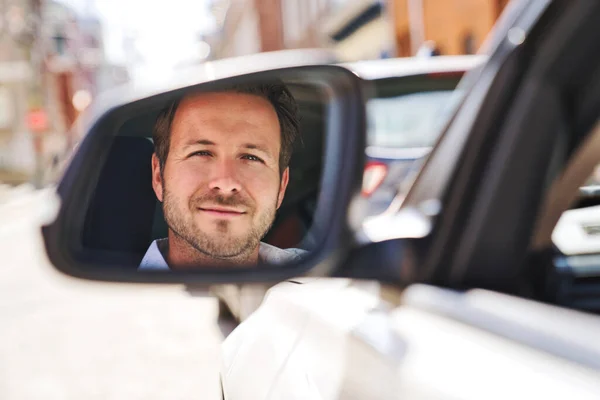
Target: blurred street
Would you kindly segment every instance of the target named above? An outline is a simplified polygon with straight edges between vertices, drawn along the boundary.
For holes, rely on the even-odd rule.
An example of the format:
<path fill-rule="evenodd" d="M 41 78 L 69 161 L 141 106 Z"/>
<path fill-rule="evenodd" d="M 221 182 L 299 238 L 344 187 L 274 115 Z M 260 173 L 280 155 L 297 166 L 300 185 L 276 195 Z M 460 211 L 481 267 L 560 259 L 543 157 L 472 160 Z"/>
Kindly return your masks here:
<path fill-rule="evenodd" d="M 86 283 L 62 276 L 55 272 L 46 259 L 38 224 L 49 203 L 45 193 L 23 186 L 12 189 L 7 186 L 0 186 L 0 251 L 4 256 L 0 270 L 0 291 L 2 298 L 0 309 L 0 399 L 6 399 L 208 399 L 219 398 L 218 376 L 220 345 L 224 336 L 216 322 L 217 307 L 214 298 L 193 298 L 179 286 L 142 286 Z"/>

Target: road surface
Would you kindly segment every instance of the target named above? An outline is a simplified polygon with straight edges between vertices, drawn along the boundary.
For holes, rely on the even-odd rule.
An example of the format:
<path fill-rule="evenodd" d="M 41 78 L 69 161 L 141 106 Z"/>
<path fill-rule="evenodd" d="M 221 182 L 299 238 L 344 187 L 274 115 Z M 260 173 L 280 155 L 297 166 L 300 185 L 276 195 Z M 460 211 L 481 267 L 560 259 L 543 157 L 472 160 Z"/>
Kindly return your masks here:
<path fill-rule="evenodd" d="M 0 400 L 42 399 L 46 400 L 61 399 L 215 399 L 220 398 L 218 375 L 221 343 L 229 327 L 217 324 L 217 302 L 211 297 L 192 297 L 179 286 L 137 285 L 91 283 L 66 277 L 54 271 L 46 258 L 38 226 L 49 204 L 44 194 L 25 187 L 17 190 L 0 187 L 0 296 Z"/>

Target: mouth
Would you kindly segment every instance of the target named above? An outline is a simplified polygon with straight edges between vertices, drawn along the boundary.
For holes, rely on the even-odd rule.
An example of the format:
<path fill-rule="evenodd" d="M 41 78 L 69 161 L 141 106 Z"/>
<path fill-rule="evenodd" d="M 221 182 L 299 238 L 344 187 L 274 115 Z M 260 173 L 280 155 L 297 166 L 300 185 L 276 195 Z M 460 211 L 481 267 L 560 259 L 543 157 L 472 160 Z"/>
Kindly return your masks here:
<path fill-rule="evenodd" d="M 215 217 L 226 218 L 232 218 L 241 216 L 247 213 L 241 210 L 231 208 L 223 207 L 216 207 L 209 206 L 211 207 L 199 207 L 198 209 L 204 213 Z"/>

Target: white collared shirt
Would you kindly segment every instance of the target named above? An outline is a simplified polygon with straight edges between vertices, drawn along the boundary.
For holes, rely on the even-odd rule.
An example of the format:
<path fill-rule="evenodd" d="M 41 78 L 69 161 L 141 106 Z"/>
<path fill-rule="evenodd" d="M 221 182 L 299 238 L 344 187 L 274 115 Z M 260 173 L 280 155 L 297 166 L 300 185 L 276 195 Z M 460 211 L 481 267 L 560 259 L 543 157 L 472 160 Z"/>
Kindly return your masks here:
<path fill-rule="evenodd" d="M 259 248 L 259 258 L 264 262 L 271 264 L 281 264 L 286 262 L 295 261 L 308 252 L 304 250 L 295 248 L 285 249 L 281 249 L 266 243 L 261 242 Z M 167 238 L 153 241 L 144 256 L 138 268 L 138 271 L 166 271 L 170 270 L 161 250 L 164 250 L 167 244 Z"/>

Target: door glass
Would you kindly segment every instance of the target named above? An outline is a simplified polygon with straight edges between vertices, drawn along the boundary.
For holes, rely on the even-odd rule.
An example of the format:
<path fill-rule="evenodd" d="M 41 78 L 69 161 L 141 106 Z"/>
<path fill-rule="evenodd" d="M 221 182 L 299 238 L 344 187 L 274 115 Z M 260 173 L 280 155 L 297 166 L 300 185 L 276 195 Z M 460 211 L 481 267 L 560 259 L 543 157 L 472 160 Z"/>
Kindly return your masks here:
<path fill-rule="evenodd" d="M 370 146 L 405 148 L 429 147 L 434 144 L 441 126 L 446 119 L 444 111 L 453 91 L 431 91 L 394 97 L 371 99 L 367 105 L 367 113 L 369 120 L 369 134 L 368 138 Z"/>

